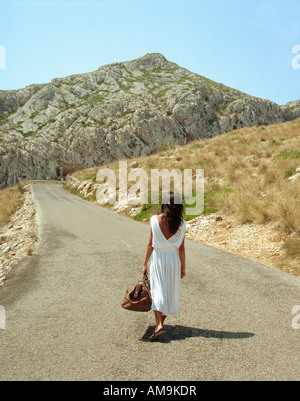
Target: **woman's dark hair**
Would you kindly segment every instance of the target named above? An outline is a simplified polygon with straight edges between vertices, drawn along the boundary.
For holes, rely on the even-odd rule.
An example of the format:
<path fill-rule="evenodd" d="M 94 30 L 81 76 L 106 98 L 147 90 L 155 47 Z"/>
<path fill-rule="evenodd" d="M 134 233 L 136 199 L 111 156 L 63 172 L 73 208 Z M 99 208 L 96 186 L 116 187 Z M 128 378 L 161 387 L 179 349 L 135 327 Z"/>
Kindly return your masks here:
<path fill-rule="evenodd" d="M 181 197 L 177 194 L 172 193 L 174 192 L 170 192 L 164 199 L 161 206 L 161 212 L 164 216 L 165 222 L 171 234 L 175 234 L 179 228 L 182 223 L 182 219 L 183 207 Z"/>

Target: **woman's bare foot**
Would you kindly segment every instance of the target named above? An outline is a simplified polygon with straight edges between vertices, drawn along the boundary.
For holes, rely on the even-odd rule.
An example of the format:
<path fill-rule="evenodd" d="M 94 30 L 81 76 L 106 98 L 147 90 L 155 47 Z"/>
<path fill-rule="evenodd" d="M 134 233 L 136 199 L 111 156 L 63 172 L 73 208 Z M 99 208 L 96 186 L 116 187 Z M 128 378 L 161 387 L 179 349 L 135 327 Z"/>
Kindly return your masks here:
<path fill-rule="evenodd" d="M 156 325 L 155 332 L 156 332 L 160 331 L 164 329 L 163 326 L 163 321 L 161 325 L 160 323 L 157 327 Z"/>
<path fill-rule="evenodd" d="M 156 330 L 154 334 L 150 337 L 150 341 L 153 341 L 159 339 L 160 336 L 166 333 L 164 329 L 159 329 L 161 330 Z"/>

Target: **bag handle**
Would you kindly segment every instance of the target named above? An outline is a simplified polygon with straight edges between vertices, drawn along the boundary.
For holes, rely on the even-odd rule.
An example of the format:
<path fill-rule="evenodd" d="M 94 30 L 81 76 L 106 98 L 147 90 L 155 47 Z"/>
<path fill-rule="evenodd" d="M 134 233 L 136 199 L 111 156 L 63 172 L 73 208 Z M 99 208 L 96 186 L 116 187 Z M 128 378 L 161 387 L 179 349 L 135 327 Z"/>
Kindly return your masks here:
<path fill-rule="evenodd" d="M 151 294 L 149 286 L 148 282 L 147 284 L 146 281 L 148 281 L 148 276 L 145 272 L 143 280 L 144 287 L 146 290 L 151 300 Z"/>
<path fill-rule="evenodd" d="M 142 288 L 142 283 L 137 283 L 137 284 L 135 288 L 134 295 L 133 295 L 135 299 L 137 297 L 140 292 Z"/>

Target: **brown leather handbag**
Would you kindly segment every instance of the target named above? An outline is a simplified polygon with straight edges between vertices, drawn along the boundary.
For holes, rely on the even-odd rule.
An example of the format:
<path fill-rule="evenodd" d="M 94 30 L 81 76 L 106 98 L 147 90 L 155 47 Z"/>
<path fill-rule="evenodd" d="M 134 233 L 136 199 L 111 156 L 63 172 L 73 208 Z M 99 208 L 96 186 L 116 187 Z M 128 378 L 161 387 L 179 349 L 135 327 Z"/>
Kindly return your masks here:
<path fill-rule="evenodd" d="M 145 274 L 143 280 L 138 282 L 135 287 L 130 287 L 132 288 L 127 289 L 126 294 L 122 302 L 122 306 L 124 309 L 141 312 L 148 312 L 151 308 L 152 302 L 150 286 L 150 280 L 148 280 L 148 276 Z"/>

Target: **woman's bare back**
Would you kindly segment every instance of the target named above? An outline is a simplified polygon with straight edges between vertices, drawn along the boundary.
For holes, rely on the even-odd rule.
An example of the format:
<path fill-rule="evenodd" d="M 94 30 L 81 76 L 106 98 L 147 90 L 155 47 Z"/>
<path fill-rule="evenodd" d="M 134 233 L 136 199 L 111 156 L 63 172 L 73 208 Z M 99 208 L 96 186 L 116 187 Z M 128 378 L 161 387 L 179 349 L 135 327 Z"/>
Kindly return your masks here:
<path fill-rule="evenodd" d="M 164 218 L 164 214 L 160 214 L 156 216 L 158 217 L 157 218 L 159 223 L 160 228 L 162 232 L 166 238 L 167 239 L 171 238 L 174 234 L 171 234 L 165 222 Z"/>

